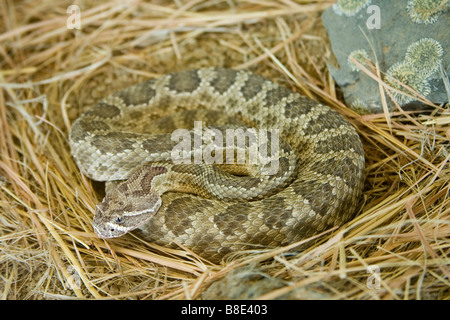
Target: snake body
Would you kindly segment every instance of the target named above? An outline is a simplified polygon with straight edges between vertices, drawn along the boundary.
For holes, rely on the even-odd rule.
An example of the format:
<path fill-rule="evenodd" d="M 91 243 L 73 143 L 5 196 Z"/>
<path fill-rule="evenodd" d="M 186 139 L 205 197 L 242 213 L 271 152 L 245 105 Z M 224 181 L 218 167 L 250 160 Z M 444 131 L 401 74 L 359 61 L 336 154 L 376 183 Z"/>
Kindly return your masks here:
<path fill-rule="evenodd" d="M 79 117 L 73 124 L 69 139 L 72 153 L 81 171 L 90 178 L 101 181 L 121 181 L 97 207 L 93 222 L 94 229 L 100 237 L 115 237 L 139 227 L 147 239 L 165 246 L 181 245 L 213 261 L 218 261 L 227 253 L 237 250 L 281 246 L 306 238 L 333 226 L 340 225 L 352 217 L 361 194 L 364 174 L 364 153 L 358 133 L 342 116 L 328 107 L 291 91 L 252 72 L 227 69 L 210 68 L 177 72 L 146 81 L 113 94 Z M 208 125 L 218 123 L 223 126 L 227 119 L 235 119 L 247 127 L 277 129 L 282 140 L 290 149 L 295 159 L 294 163 L 280 155 L 281 173 L 269 179 L 277 182 L 272 192 L 266 192 L 267 184 L 259 185 L 254 177 L 236 177 L 236 181 L 246 179 L 244 183 L 233 184 L 233 174 L 228 174 L 226 179 L 212 176 L 211 171 L 222 171 L 212 166 L 201 169 L 188 165 L 175 165 L 169 161 L 174 144 L 169 134 L 181 126 L 191 131 L 194 120 L 208 121 Z M 220 197 L 223 190 L 240 195 L 236 198 Z"/>

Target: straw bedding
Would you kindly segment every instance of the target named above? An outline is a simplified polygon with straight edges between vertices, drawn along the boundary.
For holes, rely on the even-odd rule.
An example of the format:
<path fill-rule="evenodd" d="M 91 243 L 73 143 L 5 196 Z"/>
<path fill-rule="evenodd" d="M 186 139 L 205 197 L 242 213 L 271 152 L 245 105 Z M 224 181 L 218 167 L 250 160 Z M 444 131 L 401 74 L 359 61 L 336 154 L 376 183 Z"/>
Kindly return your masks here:
<path fill-rule="evenodd" d="M 378 299 L 449 299 L 449 293 L 449 160 L 450 119 L 448 107 L 435 105 L 424 99 L 422 111 L 407 111 L 398 106 L 390 113 L 361 116 L 346 107 L 325 66 L 332 56 L 326 34 L 320 20 L 320 13 L 332 3 L 327 1 L 295 2 L 264 1 L 259 4 L 253 1 L 133 1 L 124 7 L 112 2 L 85 1 L 81 7 L 81 29 L 67 29 L 69 1 L 56 4 L 44 0 L 31 3 L 18 1 L 0 3 L 0 151 L 0 296 L 5 299 L 66 299 L 79 298 L 154 299 L 275 298 Z M 168 249 L 145 241 L 132 234 L 106 241 L 99 239 L 93 232 L 91 224 L 94 208 L 104 195 L 103 184 L 91 181 L 82 175 L 71 157 L 67 137 L 73 120 L 106 95 L 133 84 L 170 72 L 201 67 L 221 67 L 250 70 L 330 106 L 345 116 L 356 128 L 363 142 L 366 160 L 366 181 L 356 217 L 342 226 L 287 247 L 236 252 L 220 264 L 214 264 L 199 257 L 185 248 Z M 378 75 L 384 71 L 370 65 L 365 72 L 372 72 L 389 104 L 390 89 Z M 224 298 L 226 284 L 235 288 Z"/>

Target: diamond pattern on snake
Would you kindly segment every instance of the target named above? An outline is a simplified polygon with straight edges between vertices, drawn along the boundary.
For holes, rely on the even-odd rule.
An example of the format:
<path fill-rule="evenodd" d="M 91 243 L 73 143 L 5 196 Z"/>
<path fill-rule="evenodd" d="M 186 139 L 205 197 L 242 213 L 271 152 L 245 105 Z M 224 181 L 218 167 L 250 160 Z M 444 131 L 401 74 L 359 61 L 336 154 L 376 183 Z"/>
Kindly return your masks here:
<path fill-rule="evenodd" d="M 361 141 L 356 131 L 346 119 L 329 107 L 312 100 L 251 72 L 217 68 L 207 68 L 171 73 L 130 87 L 106 97 L 74 122 L 69 137 L 72 154 L 81 171 L 91 179 L 109 182 L 111 186 L 102 202 L 96 206 L 93 221 L 93 228 L 100 238 L 118 237 L 136 229 L 148 240 L 167 247 L 176 247 L 175 242 L 214 262 L 220 261 L 226 254 L 239 250 L 279 247 L 304 239 L 332 227 L 341 225 L 352 217 L 361 195 L 364 177 L 364 154 Z M 266 140 L 256 135 L 256 141 L 263 150 L 279 137 L 277 155 L 257 156 L 257 163 L 210 163 L 194 161 L 198 155 L 195 148 L 185 154 L 184 162 L 173 161 L 173 150 L 181 142 L 173 139 L 173 132 L 188 132 L 187 145 L 207 132 L 214 132 L 225 137 L 228 128 L 256 129 L 260 132 L 277 132 Z M 244 144 L 224 144 L 218 140 L 208 150 L 215 159 L 236 159 L 240 151 L 249 152 L 251 145 L 248 138 Z M 265 174 L 263 169 L 277 163 L 275 174 Z M 195 121 L 203 125 L 199 132 L 195 126 Z"/>

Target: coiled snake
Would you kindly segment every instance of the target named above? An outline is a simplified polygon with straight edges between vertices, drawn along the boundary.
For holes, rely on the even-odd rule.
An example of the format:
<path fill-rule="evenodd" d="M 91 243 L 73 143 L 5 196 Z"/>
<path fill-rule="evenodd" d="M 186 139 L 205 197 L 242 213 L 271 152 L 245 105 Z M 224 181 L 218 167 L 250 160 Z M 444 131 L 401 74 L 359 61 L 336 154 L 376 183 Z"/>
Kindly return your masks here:
<path fill-rule="evenodd" d="M 235 250 L 286 245 L 347 221 L 354 213 L 363 186 L 364 154 L 360 139 L 354 128 L 339 114 L 328 107 L 309 99 L 250 72 L 211 68 L 178 72 L 147 81 L 111 95 L 80 116 L 73 124 L 69 139 L 72 152 L 77 164 L 83 173 L 94 180 L 109 181 L 125 180 L 111 189 L 96 208 L 93 224 L 95 232 L 102 238 L 119 236 L 139 227 L 147 239 L 166 246 L 178 243 L 213 261 L 218 261 L 226 254 Z M 173 164 L 171 151 L 180 141 L 174 141 L 172 133 L 181 127 L 195 137 L 194 121 L 201 121 L 205 128 L 222 127 L 232 119 L 245 128 L 278 129 L 281 151 L 275 160 L 279 164 L 278 171 L 271 175 L 255 174 L 254 166 L 243 166 L 243 173 L 224 165 L 198 164 Z M 248 152 L 248 141 L 245 146 Z"/>

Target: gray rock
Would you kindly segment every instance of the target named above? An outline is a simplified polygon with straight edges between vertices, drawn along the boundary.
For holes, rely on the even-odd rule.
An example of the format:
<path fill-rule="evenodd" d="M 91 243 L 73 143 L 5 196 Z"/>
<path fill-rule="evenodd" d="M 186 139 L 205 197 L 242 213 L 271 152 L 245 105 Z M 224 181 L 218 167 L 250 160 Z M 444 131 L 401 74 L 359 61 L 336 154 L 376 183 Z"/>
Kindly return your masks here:
<path fill-rule="evenodd" d="M 450 70 L 449 29 L 450 31 L 450 0 L 340 0 L 322 14 L 322 18 L 330 39 L 333 51 L 339 64 L 339 68 L 328 65 L 330 73 L 341 88 L 348 106 L 361 113 L 377 113 L 382 111 L 380 88 L 377 82 L 362 71 L 353 63 L 348 60 L 350 55 L 372 72 L 376 72 L 373 66 L 378 65 L 383 80 L 398 90 L 411 93 L 397 82 L 394 78 L 407 85 L 435 103 L 443 103 L 449 100 L 445 87 L 444 79 L 448 81 Z M 401 105 L 413 104 L 416 99 L 391 91 L 393 98 Z M 387 92 L 386 97 L 391 110 L 396 107 Z"/>
<path fill-rule="evenodd" d="M 291 285 L 291 283 L 279 278 L 273 277 L 265 273 L 261 266 L 254 265 L 250 265 L 233 270 L 224 277 L 211 284 L 202 294 L 202 300 L 252 300 L 278 289 Z M 320 283 L 313 283 L 302 287 L 288 288 L 291 289 L 275 299 L 284 300 L 328 300 L 333 297 L 326 289 L 322 287 Z"/>

